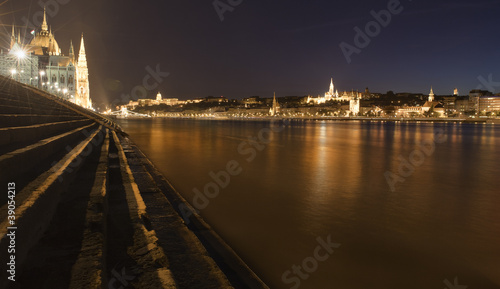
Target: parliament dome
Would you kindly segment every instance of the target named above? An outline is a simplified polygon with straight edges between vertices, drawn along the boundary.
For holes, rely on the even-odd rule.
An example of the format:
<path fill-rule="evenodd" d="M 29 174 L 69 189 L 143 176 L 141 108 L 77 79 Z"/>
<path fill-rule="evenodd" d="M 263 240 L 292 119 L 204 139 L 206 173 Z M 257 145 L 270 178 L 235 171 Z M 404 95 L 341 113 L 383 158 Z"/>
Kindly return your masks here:
<path fill-rule="evenodd" d="M 31 41 L 29 45 L 31 51 L 36 55 L 61 55 L 61 50 L 54 36 L 51 31 L 49 31 L 46 19 L 46 14 L 44 9 L 44 17 L 42 25 L 41 30 L 36 33 L 34 37 Z"/>

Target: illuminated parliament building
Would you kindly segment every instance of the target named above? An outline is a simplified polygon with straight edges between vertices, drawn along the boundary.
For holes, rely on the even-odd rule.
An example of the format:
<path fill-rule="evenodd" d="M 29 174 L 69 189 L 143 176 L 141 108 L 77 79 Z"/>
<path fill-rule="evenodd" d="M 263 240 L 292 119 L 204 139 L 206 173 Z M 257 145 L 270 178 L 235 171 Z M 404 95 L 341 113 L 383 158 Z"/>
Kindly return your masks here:
<path fill-rule="evenodd" d="M 33 36 L 29 44 L 24 44 L 19 31 L 16 36 L 14 25 L 13 24 L 9 50 L 6 52 L 0 51 L 0 74 L 11 77 L 16 80 L 42 89 L 59 96 L 86 108 L 92 108 L 92 103 L 90 95 L 87 60 L 85 51 L 83 34 L 82 34 L 78 58 L 74 52 L 73 42 L 70 42 L 69 50 L 67 55 L 63 54 L 61 49 L 52 31 L 47 24 L 46 14 L 44 10 L 44 16 L 41 28 L 37 31 L 32 32 Z"/>

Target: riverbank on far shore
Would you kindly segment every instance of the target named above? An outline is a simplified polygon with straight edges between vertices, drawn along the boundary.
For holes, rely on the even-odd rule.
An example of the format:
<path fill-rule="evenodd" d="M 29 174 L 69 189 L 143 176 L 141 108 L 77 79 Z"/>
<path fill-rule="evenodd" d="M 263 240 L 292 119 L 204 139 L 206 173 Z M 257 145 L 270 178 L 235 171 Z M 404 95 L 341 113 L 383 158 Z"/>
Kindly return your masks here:
<path fill-rule="evenodd" d="M 500 124 L 500 118 L 431 118 L 427 117 L 421 118 L 387 117 L 334 117 L 330 116 L 312 117 L 296 117 L 274 116 L 256 116 L 246 117 L 224 116 L 218 116 L 213 115 L 209 116 L 153 116 L 153 118 L 184 119 L 211 120 L 221 120 L 244 121 L 261 121 L 284 120 L 284 119 L 296 121 L 352 121 L 375 122 L 428 122 L 430 123 L 439 122 L 468 123 Z M 129 117 L 129 119 L 142 119 L 137 117 Z"/>

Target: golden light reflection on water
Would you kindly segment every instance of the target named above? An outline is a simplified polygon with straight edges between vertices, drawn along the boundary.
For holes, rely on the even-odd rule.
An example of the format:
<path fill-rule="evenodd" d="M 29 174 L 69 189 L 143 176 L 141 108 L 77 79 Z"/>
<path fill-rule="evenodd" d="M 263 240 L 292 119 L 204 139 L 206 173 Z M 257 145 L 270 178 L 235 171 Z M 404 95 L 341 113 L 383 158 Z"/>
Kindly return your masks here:
<path fill-rule="evenodd" d="M 398 288 L 407 286 L 410 279 L 417 288 L 443 287 L 442 280 L 460 274 L 470 288 L 499 288 L 500 280 L 495 268 L 500 268 L 500 224 L 498 168 L 500 133 L 499 126 L 466 124 L 327 122 L 293 122 L 282 131 L 269 136 L 270 142 L 250 163 L 245 160 L 247 156 L 238 153 L 238 145 L 252 137 L 257 137 L 261 129 L 270 127 L 268 122 L 229 122 L 155 119 L 147 121 L 124 121 L 121 126 L 189 201 L 193 188 L 202 188 L 210 179 L 208 172 L 221 170 L 229 160 L 237 160 L 243 168 L 242 174 L 233 178 L 230 185 L 202 211 L 203 215 L 272 288 L 290 288 L 281 282 L 281 273 L 311 254 L 317 237 L 330 235 L 342 245 L 330 259 L 320 265 L 318 271 L 300 288 Z M 384 175 L 388 170 L 397 174 L 403 158 L 407 161 L 423 142 L 434 142 L 435 148 L 392 192 Z M 446 141 L 437 143 L 433 137 L 438 134 L 446 136 Z"/>

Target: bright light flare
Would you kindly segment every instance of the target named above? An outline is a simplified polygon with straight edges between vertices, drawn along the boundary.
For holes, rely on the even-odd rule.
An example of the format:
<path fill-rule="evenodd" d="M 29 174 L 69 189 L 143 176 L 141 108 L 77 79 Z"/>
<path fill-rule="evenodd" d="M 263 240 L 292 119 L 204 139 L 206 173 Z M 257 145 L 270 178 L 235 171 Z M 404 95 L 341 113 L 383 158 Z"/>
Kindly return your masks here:
<path fill-rule="evenodd" d="M 14 55 L 20 60 L 21 60 L 25 58 L 26 57 L 26 53 L 21 49 L 20 49 L 16 51 L 15 50 Z"/>

